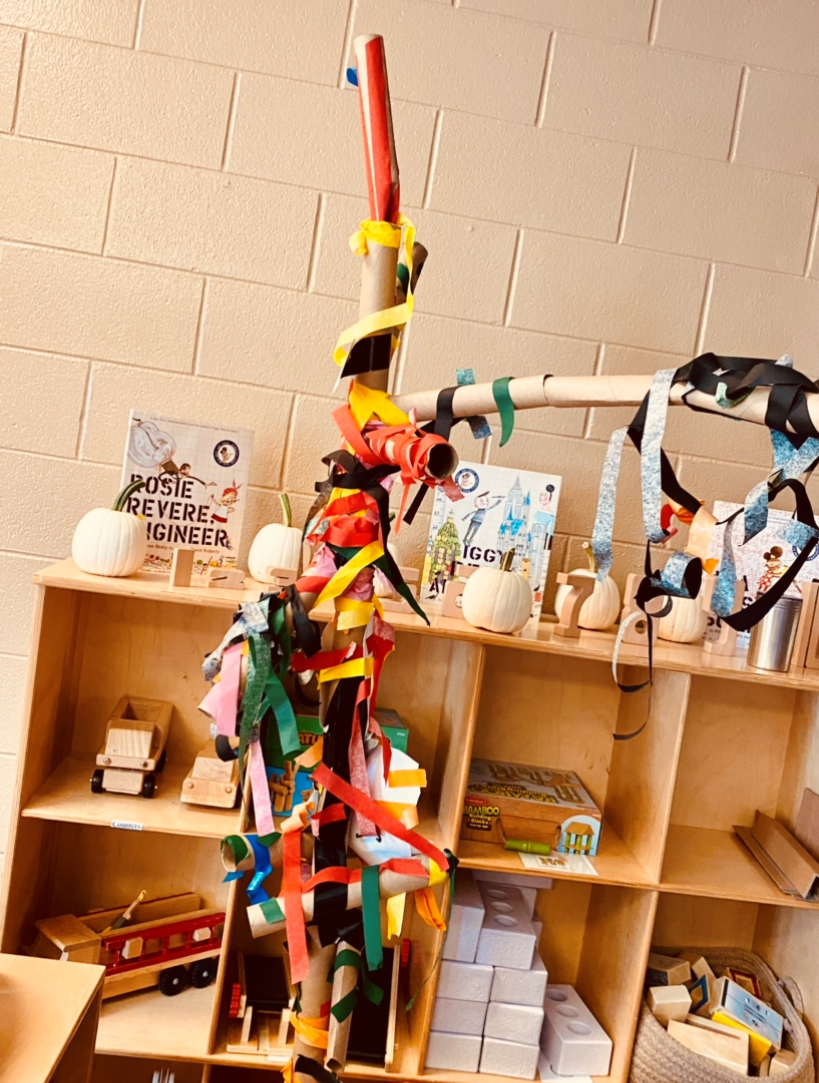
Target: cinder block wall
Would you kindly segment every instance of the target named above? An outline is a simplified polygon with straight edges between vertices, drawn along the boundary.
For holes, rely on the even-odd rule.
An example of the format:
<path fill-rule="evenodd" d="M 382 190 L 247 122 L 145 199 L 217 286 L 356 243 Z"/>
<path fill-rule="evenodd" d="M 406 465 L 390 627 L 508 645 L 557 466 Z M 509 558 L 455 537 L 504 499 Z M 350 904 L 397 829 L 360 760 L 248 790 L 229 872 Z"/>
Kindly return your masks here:
<path fill-rule="evenodd" d="M 309 504 L 321 454 L 334 445 L 332 348 L 338 331 L 356 318 L 358 270 L 346 238 L 366 209 L 356 94 L 343 85 L 355 33 L 381 32 L 387 44 L 404 202 L 431 254 L 418 292 L 417 313 L 395 369 L 396 390 L 452 384 L 456 367 L 472 366 L 481 380 L 505 374 L 653 372 L 703 351 L 775 357 L 786 350 L 811 374 L 819 331 L 819 272 L 814 256 L 819 145 L 819 5 L 803 0 L 391 0 L 1 0 L 0 9 L 0 383 L 2 389 L 0 561 L 4 603 L 0 609 L 0 851 L 5 840 L 29 637 L 32 571 L 67 554 L 73 525 L 87 509 L 109 503 L 117 487 L 129 407 L 150 407 L 195 419 L 241 423 L 257 433 L 246 535 L 277 514 L 277 492 L 286 487 L 301 515 Z M 591 525 L 606 439 L 625 411 L 544 411 L 519 415 L 515 437 L 505 449 L 456 437 L 462 457 L 560 473 L 565 477 L 552 570 L 576 566 Z M 742 499 L 768 462 L 764 432 L 677 411 L 666 439 L 685 484 L 704 498 Z M 615 571 L 619 580 L 641 559 L 636 463 L 625 463 Z M 422 516 L 403 542 L 404 558 L 418 560 L 429 520 Z"/>

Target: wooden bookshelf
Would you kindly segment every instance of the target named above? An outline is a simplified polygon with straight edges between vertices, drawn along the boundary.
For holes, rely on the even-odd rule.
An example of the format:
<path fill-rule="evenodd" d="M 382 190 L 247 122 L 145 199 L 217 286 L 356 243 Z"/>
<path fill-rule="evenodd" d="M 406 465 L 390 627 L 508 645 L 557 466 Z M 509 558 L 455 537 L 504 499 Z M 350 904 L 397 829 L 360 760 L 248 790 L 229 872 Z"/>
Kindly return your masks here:
<path fill-rule="evenodd" d="M 0 1062 L 4 1083 L 86 1083 L 90 1076 L 102 990 L 104 967 L 6 955 L 0 955 L 0 989 L 2 1012 L 0 1027 Z"/>
<path fill-rule="evenodd" d="M 493 635 L 452 619 L 393 614 L 398 649 L 381 678 L 380 704 L 399 709 L 410 727 L 410 752 L 428 771 L 429 785 L 420 808 L 422 833 L 457 853 L 465 867 L 526 872 L 518 855 L 490 845 L 457 840 L 469 761 L 472 754 L 575 770 L 605 813 L 595 876 L 555 875 L 552 890 L 538 890 L 537 912 L 545 927 L 539 948 L 553 981 L 573 983 L 615 1042 L 609 1083 L 626 1083 L 649 945 L 734 945 L 756 950 L 800 985 L 811 1032 L 819 1018 L 819 907 L 781 894 L 733 834 L 733 824 L 750 824 L 758 807 L 792 826 L 805 785 L 819 791 L 819 671 L 770 674 L 748 668 L 743 658 L 705 657 L 697 646 L 658 645 L 653 690 L 624 697 L 612 680 L 613 634 L 585 632 L 575 641 L 557 640 L 547 622 L 514 636 Z M 267 1060 L 226 1052 L 225 1035 L 230 950 L 280 955 L 284 934 L 251 939 L 242 885 L 224 884 L 217 839 L 243 827 L 242 811 L 186 807 L 178 798 L 182 779 L 209 733 L 197 706 L 208 689 L 199 671 L 202 658 L 222 637 L 239 602 L 257 598 L 263 587 L 248 580 L 244 591 L 168 587 L 155 578 L 108 579 L 86 575 L 65 560 L 35 576 L 37 595 L 23 740 L 0 910 L 3 951 L 16 953 L 31 941 L 36 918 L 127 902 L 144 886 L 154 895 L 195 889 L 207 905 L 226 908 L 226 943 L 215 984 L 168 1000 L 155 991 L 108 1000 L 100 1018 L 94 1083 L 148 1078 L 150 1066 L 173 1065 L 180 1083 L 253 1080 L 286 1062 L 287 1049 Z M 91 794 L 88 783 L 108 712 L 124 692 L 172 701 L 174 710 L 165 772 L 155 799 Z M 410 1013 L 400 1012 L 394 1070 L 349 1063 L 349 1078 L 478 1083 L 475 1075 L 423 1070 L 436 977 L 424 985 Z M 440 947 L 440 935 L 419 921 L 408 905 L 403 933 L 414 941 L 408 988 L 415 993 L 429 974 Z M 645 679 L 645 657 L 629 647 L 620 655 L 625 680 Z M 638 728 L 649 718 L 644 732 L 631 742 L 613 740 Z M 113 822 L 136 823 L 142 830 L 118 830 Z"/>

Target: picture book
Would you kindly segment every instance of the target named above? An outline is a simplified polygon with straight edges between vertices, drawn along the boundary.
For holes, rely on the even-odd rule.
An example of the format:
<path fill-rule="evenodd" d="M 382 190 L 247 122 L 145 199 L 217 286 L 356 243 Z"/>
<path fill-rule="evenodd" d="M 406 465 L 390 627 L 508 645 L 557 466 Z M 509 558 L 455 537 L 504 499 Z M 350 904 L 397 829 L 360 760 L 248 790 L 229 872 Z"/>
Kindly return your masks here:
<path fill-rule="evenodd" d="M 748 607 L 756 598 L 757 594 L 764 593 L 786 572 L 800 551 L 785 539 L 784 530 L 793 517 L 788 510 L 769 509 L 767 527 L 743 545 L 743 525 L 741 516 L 735 520 L 732 534 L 734 554 L 738 578 L 745 579 L 744 607 Z M 801 584 L 819 577 L 819 548 L 809 557 L 786 592 L 788 596 L 797 597 L 801 596 Z M 709 557 L 721 559 L 725 526 L 718 525 L 714 528 L 709 549 Z M 713 512 L 720 524 L 743 505 L 718 500 L 714 505 Z M 713 638 L 716 634 L 718 618 L 710 618 L 706 638 Z M 750 632 L 745 632 L 738 635 L 738 645 L 741 649 L 749 644 Z"/>
<path fill-rule="evenodd" d="M 514 549 L 513 571 L 529 578 L 534 598 L 532 618 L 539 619 L 554 534 L 561 484 L 560 476 L 473 463 L 462 462 L 453 477 L 464 498 L 452 502 L 441 487 L 436 490 L 419 597 L 422 602 L 440 600 L 447 581 L 456 577 L 456 565 L 499 567 L 504 552 Z"/>
<path fill-rule="evenodd" d="M 169 574 L 174 548 L 195 550 L 194 574 L 204 574 L 209 567 L 235 567 L 247 494 L 253 432 L 226 426 L 206 425 L 139 410 L 131 410 L 121 485 L 144 479 L 145 486 L 130 497 L 126 510 L 147 519 L 148 545 L 144 570 Z"/>

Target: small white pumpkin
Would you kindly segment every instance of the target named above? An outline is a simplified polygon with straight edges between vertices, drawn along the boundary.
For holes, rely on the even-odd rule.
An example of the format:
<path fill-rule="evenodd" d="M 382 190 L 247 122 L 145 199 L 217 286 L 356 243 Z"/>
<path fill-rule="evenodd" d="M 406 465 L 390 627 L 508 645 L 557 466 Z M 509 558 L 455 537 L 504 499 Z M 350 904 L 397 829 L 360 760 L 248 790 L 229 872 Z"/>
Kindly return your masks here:
<path fill-rule="evenodd" d="M 283 492 L 280 497 L 284 520 L 283 524 L 273 523 L 262 527 L 253 540 L 248 557 L 248 565 L 251 576 L 260 583 L 274 584 L 277 578 L 272 574 L 274 570 L 285 570 L 297 572 L 302 548 L 302 533 L 300 529 L 292 526 L 292 511 L 288 495 Z"/>
<path fill-rule="evenodd" d="M 131 575 L 141 567 L 145 559 L 147 547 L 147 521 L 124 511 L 129 497 L 144 486 L 145 481 L 137 481 L 128 485 L 118 496 L 112 509 L 104 508 L 93 509 L 83 516 L 74 531 L 72 542 L 72 557 L 79 568 L 86 573 L 104 576 L 122 577 Z"/>
<path fill-rule="evenodd" d="M 675 642 L 686 643 L 694 643 L 701 639 L 707 627 L 708 615 L 702 607 L 702 599 L 698 597 L 693 599 L 673 597 L 671 612 L 658 620 L 658 636 L 663 639 Z"/>
<path fill-rule="evenodd" d="M 530 617 L 533 601 L 533 592 L 528 580 L 522 575 L 511 572 L 511 565 L 515 550 L 509 550 L 504 554 L 500 568 L 480 567 L 468 577 L 462 596 L 462 612 L 465 619 L 473 626 L 500 633 L 512 633 L 523 627 Z"/>
<path fill-rule="evenodd" d="M 604 630 L 614 624 L 620 614 L 621 602 L 619 591 L 612 577 L 606 576 L 603 580 L 595 582 L 592 594 L 584 601 L 580 611 L 578 622 L 579 627 L 591 630 Z M 582 547 L 586 553 L 589 565 L 588 569 L 578 569 L 570 573 L 590 577 L 596 577 L 598 571 L 597 564 L 590 543 L 584 542 Z M 555 604 L 555 612 L 560 619 L 563 602 L 572 588 L 568 585 L 560 585 L 557 590 Z"/>

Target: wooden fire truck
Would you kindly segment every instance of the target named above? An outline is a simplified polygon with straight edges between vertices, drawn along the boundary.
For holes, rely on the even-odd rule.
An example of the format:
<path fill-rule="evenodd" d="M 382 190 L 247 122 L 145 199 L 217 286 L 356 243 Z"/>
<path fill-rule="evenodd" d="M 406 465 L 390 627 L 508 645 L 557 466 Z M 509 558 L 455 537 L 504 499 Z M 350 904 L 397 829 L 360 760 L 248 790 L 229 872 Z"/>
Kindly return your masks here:
<path fill-rule="evenodd" d="M 157 986 L 165 996 L 178 995 L 188 984 L 201 989 L 215 980 L 226 915 L 222 910 L 201 908 L 201 899 L 197 894 L 188 893 L 145 901 L 134 908 L 135 924 L 112 930 L 111 925 L 122 914 L 124 907 L 90 913 L 80 917 L 65 915 L 36 922 L 37 937 L 29 952 L 36 956 L 79 962 L 98 963 L 106 966 L 102 999 Z"/>

